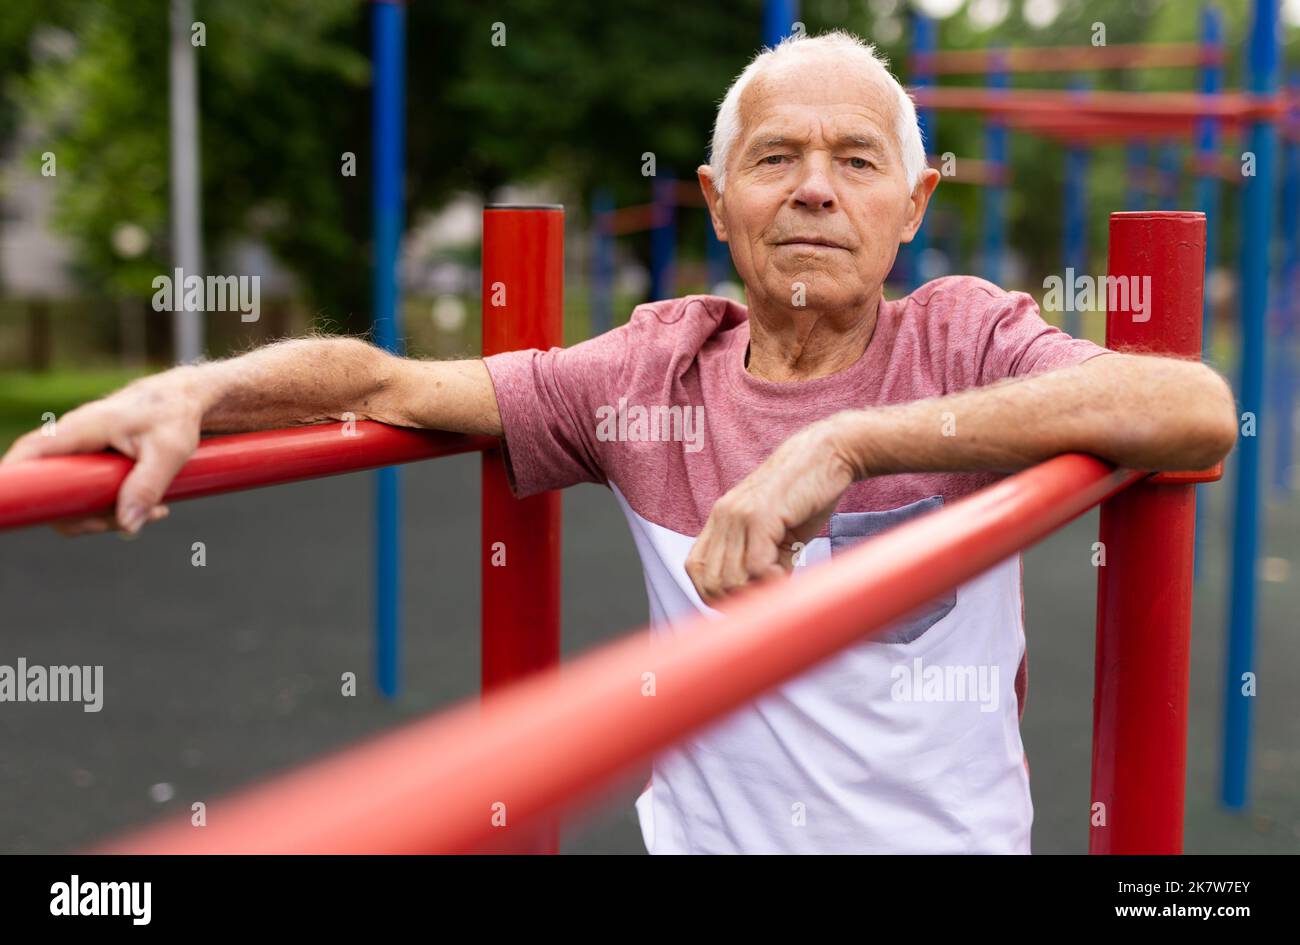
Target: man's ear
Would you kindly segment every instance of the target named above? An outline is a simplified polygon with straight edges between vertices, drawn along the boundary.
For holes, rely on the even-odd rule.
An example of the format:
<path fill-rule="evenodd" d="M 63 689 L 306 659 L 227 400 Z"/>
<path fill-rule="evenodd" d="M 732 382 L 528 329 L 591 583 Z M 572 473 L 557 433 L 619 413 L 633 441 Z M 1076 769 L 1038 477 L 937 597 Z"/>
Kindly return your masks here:
<path fill-rule="evenodd" d="M 723 206 L 723 196 L 715 191 L 713 170 L 709 165 L 702 165 L 697 168 L 697 178 L 706 202 L 711 221 L 718 240 L 723 243 L 729 242 L 722 214 Z"/>
<path fill-rule="evenodd" d="M 900 243 L 910 243 L 913 239 L 923 220 L 930 200 L 940 180 L 940 173 L 935 168 L 927 168 L 922 174 L 909 199 L 910 204 L 908 217 L 903 228 Z"/>

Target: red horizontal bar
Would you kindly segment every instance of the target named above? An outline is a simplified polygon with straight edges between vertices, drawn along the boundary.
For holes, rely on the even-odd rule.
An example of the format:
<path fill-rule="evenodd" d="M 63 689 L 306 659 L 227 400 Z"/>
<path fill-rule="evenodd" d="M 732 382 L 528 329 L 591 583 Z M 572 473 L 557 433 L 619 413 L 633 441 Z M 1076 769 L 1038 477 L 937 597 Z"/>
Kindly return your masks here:
<path fill-rule="evenodd" d="M 1189 122 L 1202 117 L 1217 118 L 1229 123 L 1244 121 L 1279 119 L 1286 108 L 1282 98 L 1250 96 L 1237 93 L 1211 95 L 1179 92 L 1159 93 L 1038 90 L 999 90 L 926 86 L 909 89 L 919 108 L 976 112 L 1009 115 L 1039 115 L 1049 118 L 1070 114 L 1173 122 L 1176 117 Z"/>
<path fill-rule="evenodd" d="M 1054 137 L 1095 140 L 1102 139 L 1115 139 L 1119 140 L 1142 139 L 1189 138 L 1196 130 L 1196 120 L 1175 116 L 1163 119 L 1125 117 L 1121 118 L 1069 113 L 1049 115 L 1033 113 L 1005 115 L 1000 118 L 1003 124 L 1014 130 Z"/>
<path fill-rule="evenodd" d="M 660 216 L 662 209 L 657 204 L 648 203 L 613 209 L 597 215 L 594 220 L 603 233 L 614 236 L 647 231 L 660 225 Z M 696 181 L 678 181 L 673 193 L 673 199 L 676 206 L 703 207 L 708 206 Z"/>
<path fill-rule="evenodd" d="M 931 75 L 954 74 L 981 74 L 993 72 L 1069 72 L 1106 69 L 1196 67 L 1224 62 L 1222 46 L 1172 43 L 1168 44 L 1137 44 L 1095 47 L 1090 45 L 942 51 L 912 54 L 911 67 L 915 72 Z"/>
<path fill-rule="evenodd" d="M 661 637 L 639 632 L 560 668 L 527 678 L 493 694 L 327 758 L 235 797 L 210 804 L 208 827 L 192 828 L 188 810 L 177 812 L 155 826 L 105 845 L 103 853 L 266 853 L 461 852 L 519 840 L 542 815 L 582 798 L 652 755 L 1021 550 L 1145 475 L 1114 468 L 1093 457 L 1070 453 L 1024 471 L 936 512 L 897 528 L 789 581 L 750 591 L 726 606 L 723 619 L 702 615 Z M 656 696 L 643 695 L 648 673 L 653 674 Z"/>
<path fill-rule="evenodd" d="M 679 181 L 676 190 L 676 202 L 680 206 L 706 207 L 707 203 L 697 181 L 692 179 Z"/>
<path fill-rule="evenodd" d="M 653 229 L 657 224 L 657 216 L 658 208 L 653 204 L 641 204 L 616 209 L 597 216 L 597 223 L 605 234 L 616 236 Z"/>
<path fill-rule="evenodd" d="M 954 165 L 956 173 L 942 177 L 944 182 L 978 185 L 999 185 L 1009 183 L 1010 175 L 1007 165 L 976 158 L 954 158 Z M 943 171 L 944 159 L 939 155 L 927 155 L 928 166 Z"/>
<path fill-rule="evenodd" d="M 351 424 L 335 423 L 206 438 L 173 481 L 163 500 L 169 502 L 493 448 L 497 439 L 391 427 L 371 420 Z M 0 531 L 68 518 L 96 515 L 112 509 L 119 489 L 134 461 L 114 452 L 45 458 L 0 466 Z"/>

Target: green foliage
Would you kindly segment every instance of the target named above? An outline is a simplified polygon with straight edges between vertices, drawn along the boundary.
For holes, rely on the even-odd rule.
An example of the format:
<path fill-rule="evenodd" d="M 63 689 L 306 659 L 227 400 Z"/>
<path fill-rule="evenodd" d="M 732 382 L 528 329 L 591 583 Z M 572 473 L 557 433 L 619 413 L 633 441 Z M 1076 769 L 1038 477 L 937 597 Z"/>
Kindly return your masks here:
<path fill-rule="evenodd" d="M 83 6 L 68 22 L 78 22 L 79 54 L 65 61 L 51 60 L 38 64 L 24 84 L 24 92 L 41 135 L 28 157 L 33 167 L 39 166 L 41 152 L 52 151 L 57 162 L 57 176 L 47 179 L 56 188 L 55 225 L 75 238 L 82 273 L 89 283 L 105 286 L 111 294 L 147 294 L 150 280 L 164 264 L 162 237 L 167 225 L 167 131 L 165 106 L 160 115 L 145 89 L 165 88 L 165 35 L 156 37 L 139 17 L 122 19 L 110 7 Z M 119 258 L 112 248 L 112 232 L 123 224 L 140 226 L 153 237 L 151 251 L 133 260 Z"/>
<path fill-rule="evenodd" d="M 342 152 L 367 150 L 366 93 L 370 66 L 363 50 L 362 10 L 351 0 L 263 0 L 255 5 L 231 0 L 198 0 L 195 17 L 204 23 L 206 44 L 198 49 L 204 229 L 210 261 L 238 236 L 260 236 L 299 277 L 311 300 L 363 312 L 368 278 L 363 234 L 368 192 L 366 177 L 341 175 Z M 153 276 L 170 268 L 169 219 L 168 28 L 165 5 L 115 0 L 66 4 L 59 23 L 76 34 L 77 55 L 35 64 L 17 92 L 42 133 L 29 158 L 35 164 L 43 151 L 52 151 L 58 159 L 56 225 L 74 239 L 85 282 L 118 295 L 150 295 Z M 113 231 L 125 224 L 142 227 L 151 237 L 146 254 L 124 259 L 113 247 Z"/>

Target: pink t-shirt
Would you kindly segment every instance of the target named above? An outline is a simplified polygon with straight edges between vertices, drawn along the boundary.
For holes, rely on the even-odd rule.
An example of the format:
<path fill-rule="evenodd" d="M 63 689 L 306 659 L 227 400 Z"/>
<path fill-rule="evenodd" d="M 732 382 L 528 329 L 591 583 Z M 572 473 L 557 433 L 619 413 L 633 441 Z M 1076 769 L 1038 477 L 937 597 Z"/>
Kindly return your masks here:
<path fill-rule="evenodd" d="M 684 570 L 684 560 L 715 503 L 795 431 L 836 411 L 908 402 L 1080 363 L 1107 350 L 1044 323 L 1032 299 L 969 276 L 934 280 L 902 299 L 882 301 L 874 334 L 859 361 L 837 374 L 805 382 L 778 383 L 755 378 L 744 368 L 750 330 L 745 307 L 720 297 L 696 296 L 640 305 L 627 324 L 570 348 L 511 352 L 485 358 L 497 395 L 513 489 L 521 497 L 582 482 L 606 483 L 629 521 L 643 563 L 654 632 L 673 633 L 682 618 L 712 610 L 701 602 Z M 1026 687 L 1020 562 L 1017 554 L 870 641 L 854 646 L 656 757 L 651 784 L 636 803 L 650 852 L 1027 852 L 1032 809 L 1018 724 Z M 805 548 L 793 578 L 850 545 L 996 481 L 999 474 L 922 472 L 876 477 L 849 486 L 824 530 Z"/>

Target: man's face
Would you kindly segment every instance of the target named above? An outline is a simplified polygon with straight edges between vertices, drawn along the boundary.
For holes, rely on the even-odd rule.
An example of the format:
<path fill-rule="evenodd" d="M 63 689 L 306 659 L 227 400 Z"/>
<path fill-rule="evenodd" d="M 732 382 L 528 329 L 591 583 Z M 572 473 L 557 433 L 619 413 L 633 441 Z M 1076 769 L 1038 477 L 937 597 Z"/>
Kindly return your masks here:
<path fill-rule="evenodd" d="M 800 307 L 799 286 L 803 285 L 804 303 L 811 311 L 860 307 L 874 299 L 892 265 L 900 242 L 912 240 L 939 175 L 929 169 L 914 193 L 909 190 L 895 129 L 896 99 L 885 78 L 850 62 L 803 59 L 773 68 L 750 83 L 740 100 L 741 132 L 728 160 L 724 195 L 713 197 L 712 174 L 706 165 L 698 170 L 720 237 L 730 243 L 734 262 L 752 300 L 787 308 Z"/>

